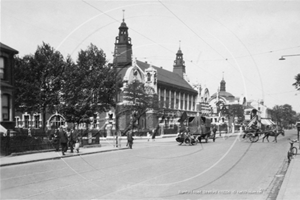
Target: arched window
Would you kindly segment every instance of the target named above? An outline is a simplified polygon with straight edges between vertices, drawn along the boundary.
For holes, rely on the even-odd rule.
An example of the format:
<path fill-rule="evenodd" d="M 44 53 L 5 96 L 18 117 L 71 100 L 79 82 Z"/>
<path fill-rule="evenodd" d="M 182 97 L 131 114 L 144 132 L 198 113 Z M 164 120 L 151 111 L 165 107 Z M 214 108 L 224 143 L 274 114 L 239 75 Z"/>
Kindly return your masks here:
<path fill-rule="evenodd" d="M 49 123 L 50 127 L 55 128 L 59 128 L 60 126 L 64 126 L 65 124 L 65 118 L 59 114 L 56 114 L 52 115 L 49 119 Z"/>
<path fill-rule="evenodd" d="M 34 114 L 33 117 L 32 122 L 33 120 L 33 128 L 37 129 L 41 127 L 41 115 L 39 114 Z"/>
<path fill-rule="evenodd" d="M 3 121 L 9 121 L 10 119 L 10 95 L 8 94 L 3 94 L 2 97 L 2 117 Z"/>
<path fill-rule="evenodd" d="M 147 81 L 151 81 L 151 74 L 149 73 L 147 73 Z"/>

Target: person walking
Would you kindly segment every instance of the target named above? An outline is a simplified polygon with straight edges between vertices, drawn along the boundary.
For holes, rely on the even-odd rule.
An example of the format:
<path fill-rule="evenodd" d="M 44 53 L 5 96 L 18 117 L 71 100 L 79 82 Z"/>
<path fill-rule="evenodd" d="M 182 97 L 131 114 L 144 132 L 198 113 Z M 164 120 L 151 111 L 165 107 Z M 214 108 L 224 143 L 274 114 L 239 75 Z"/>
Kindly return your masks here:
<path fill-rule="evenodd" d="M 73 130 L 71 130 L 68 126 L 67 130 L 66 134 L 67 134 L 68 141 L 67 143 L 67 147 L 69 147 L 71 152 L 72 153 L 73 153 L 74 145 L 76 141 Z"/>
<path fill-rule="evenodd" d="M 54 148 L 55 148 L 55 151 L 59 151 L 59 133 L 58 129 L 54 129 L 56 130 L 53 130 L 52 134 L 50 135 L 50 139 Z"/>
<path fill-rule="evenodd" d="M 155 129 L 153 131 L 152 137 L 152 141 L 155 141 L 155 138 L 158 133 L 159 127 L 159 125 L 157 125 Z"/>
<path fill-rule="evenodd" d="M 59 135 L 61 147 L 62 153 L 62 155 L 65 155 L 66 150 L 67 152 L 67 147 L 68 137 L 65 131 L 62 126 L 59 128 Z"/>
<path fill-rule="evenodd" d="M 127 133 L 127 143 L 130 149 L 132 149 L 133 141 L 134 140 L 132 130 L 129 130 Z"/>

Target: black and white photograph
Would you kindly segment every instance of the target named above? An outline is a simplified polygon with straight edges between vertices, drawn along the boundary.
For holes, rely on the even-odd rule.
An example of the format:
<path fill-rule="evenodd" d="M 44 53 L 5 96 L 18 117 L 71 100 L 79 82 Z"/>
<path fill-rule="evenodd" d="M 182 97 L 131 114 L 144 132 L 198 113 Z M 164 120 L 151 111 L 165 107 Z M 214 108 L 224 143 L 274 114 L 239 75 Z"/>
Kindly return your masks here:
<path fill-rule="evenodd" d="M 0 199 L 99 200 L 133 200 L 189 199 L 202 200 L 291 200 L 300 199 L 300 98 L 300 0 L 275 0 L 122 0 L 1 0 L 0 51 Z"/>

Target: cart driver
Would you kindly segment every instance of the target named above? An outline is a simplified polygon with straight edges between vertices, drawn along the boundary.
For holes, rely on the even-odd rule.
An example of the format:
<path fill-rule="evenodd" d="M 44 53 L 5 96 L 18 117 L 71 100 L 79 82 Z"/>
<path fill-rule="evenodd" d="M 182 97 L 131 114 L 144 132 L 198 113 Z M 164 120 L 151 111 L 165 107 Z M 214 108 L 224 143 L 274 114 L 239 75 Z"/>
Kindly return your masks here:
<path fill-rule="evenodd" d="M 255 109 L 253 109 L 251 113 L 251 120 L 249 124 L 248 125 L 250 128 L 256 131 L 256 135 L 258 131 L 261 126 L 258 114 L 257 115 L 257 110 Z"/>
<path fill-rule="evenodd" d="M 249 128 L 255 131 L 255 135 L 259 135 L 258 134 L 259 129 L 261 126 L 258 114 L 257 115 L 257 111 L 258 110 L 254 109 L 251 112 L 251 120 L 248 125 Z M 245 138 L 246 134 L 244 134 L 243 138 Z"/>

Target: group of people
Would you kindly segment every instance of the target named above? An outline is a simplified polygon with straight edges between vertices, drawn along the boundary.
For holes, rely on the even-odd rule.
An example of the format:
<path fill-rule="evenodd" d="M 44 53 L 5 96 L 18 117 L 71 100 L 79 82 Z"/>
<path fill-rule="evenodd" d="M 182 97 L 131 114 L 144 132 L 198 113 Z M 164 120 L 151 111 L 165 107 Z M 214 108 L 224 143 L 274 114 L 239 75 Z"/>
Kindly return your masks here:
<path fill-rule="evenodd" d="M 61 146 L 61 151 L 64 156 L 67 151 L 69 147 L 72 154 L 74 151 L 74 145 L 76 150 L 78 154 L 79 152 L 79 140 L 77 136 L 75 135 L 74 130 L 73 130 L 68 127 L 69 128 L 65 128 L 61 126 L 59 129 L 55 129 L 53 133 L 51 134 L 50 139 L 52 142 L 54 146 L 56 151 L 59 151 L 59 146 Z"/>

